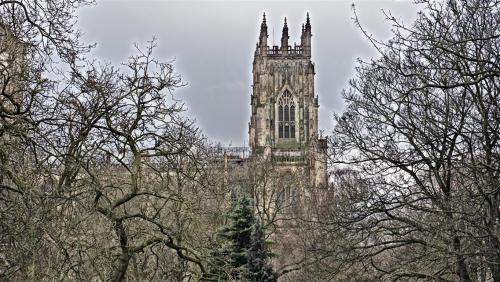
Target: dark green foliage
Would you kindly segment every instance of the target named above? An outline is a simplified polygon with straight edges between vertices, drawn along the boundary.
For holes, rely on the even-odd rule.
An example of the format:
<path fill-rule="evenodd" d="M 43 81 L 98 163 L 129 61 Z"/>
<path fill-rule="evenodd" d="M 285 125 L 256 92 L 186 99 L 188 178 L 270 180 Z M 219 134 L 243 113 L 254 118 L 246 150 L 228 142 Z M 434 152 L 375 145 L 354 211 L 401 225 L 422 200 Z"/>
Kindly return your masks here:
<path fill-rule="evenodd" d="M 237 201 L 231 212 L 229 213 L 228 218 L 230 222 L 220 230 L 219 237 L 229 242 L 229 256 L 232 269 L 236 276 L 239 277 L 238 271 L 239 273 L 241 269 L 247 262 L 247 251 L 251 246 L 251 236 L 255 220 L 252 207 L 248 198 L 242 195 Z"/>
<path fill-rule="evenodd" d="M 261 222 L 257 220 L 254 226 L 251 238 L 252 244 L 250 249 L 248 250 L 247 265 L 245 273 L 245 277 L 250 281 L 263 282 L 268 282 L 277 281 L 277 277 L 268 261 L 269 255 L 266 244 L 264 232 L 260 223 Z"/>
<path fill-rule="evenodd" d="M 219 241 L 217 241 L 212 248 L 209 259 L 208 268 L 208 272 L 205 277 L 204 281 L 228 281 L 229 279 L 228 271 L 230 268 L 228 264 L 229 259 L 228 252 L 224 250 Z"/>
<path fill-rule="evenodd" d="M 254 212 L 249 199 L 245 196 L 240 196 L 228 215 L 229 223 L 221 228 L 217 235 L 219 245 L 214 247 L 212 251 L 208 277 L 210 281 L 244 280 L 247 281 L 276 281 L 276 277 L 268 261 L 268 254 L 266 246 L 265 237 L 260 223 L 255 220 Z"/>

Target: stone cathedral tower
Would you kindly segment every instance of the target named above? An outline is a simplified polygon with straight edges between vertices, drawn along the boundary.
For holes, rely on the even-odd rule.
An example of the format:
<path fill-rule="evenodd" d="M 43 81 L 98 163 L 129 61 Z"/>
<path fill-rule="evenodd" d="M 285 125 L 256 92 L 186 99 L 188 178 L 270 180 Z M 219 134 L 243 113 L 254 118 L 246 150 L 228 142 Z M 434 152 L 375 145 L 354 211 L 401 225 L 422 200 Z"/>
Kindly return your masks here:
<path fill-rule="evenodd" d="M 264 14 L 260 30 L 259 40 L 256 47 L 253 64 L 253 93 L 251 97 L 251 105 L 252 109 L 249 127 L 249 142 L 253 155 L 259 155 L 266 158 L 270 158 L 284 170 L 291 173 L 302 172 L 308 177 L 310 185 L 314 187 L 325 185 L 327 181 L 326 170 L 326 140 L 318 137 L 318 97 L 315 93 L 314 84 L 315 69 L 314 64 L 311 60 L 311 25 L 308 13 L 306 23 L 302 25 L 302 32 L 300 45 L 289 46 L 289 39 L 287 22 L 285 17 L 281 40 L 281 46 L 268 46 L 268 36 L 266 19 Z"/>

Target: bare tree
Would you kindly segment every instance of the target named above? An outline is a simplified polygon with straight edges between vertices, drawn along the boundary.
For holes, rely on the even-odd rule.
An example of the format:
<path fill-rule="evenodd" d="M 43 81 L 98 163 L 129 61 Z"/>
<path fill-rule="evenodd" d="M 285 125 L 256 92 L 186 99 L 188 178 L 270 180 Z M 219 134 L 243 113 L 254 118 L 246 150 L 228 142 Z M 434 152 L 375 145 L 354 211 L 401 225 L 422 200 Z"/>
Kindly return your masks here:
<path fill-rule="evenodd" d="M 1 197 L 0 278 L 19 280 L 46 280 L 89 279 L 121 281 L 128 277 L 138 280 L 150 279 L 182 281 L 201 277 L 205 270 L 203 252 L 208 243 L 204 239 L 216 230 L 206 219 L 203 199 L 212 198 L 207 167 L 204 139 L 192 122 L 183 116 L 183 107 L 172 92 L 183 85 L 171 62 L 161 62 L 153 57 L 154 40 L 145 49 L 137 48 L 137 53 L 120 67 L 101 65 L 84 57 L 88 48 L 80 43 L 78 32 L 74 32 L 75 10 L 88 1 L 0 1 L 3 33 L 1 40 L 2 53 L 8 52 L 2 65 L 2 77 L 0 141 Z M 13 44 L 24 48 L 7 48 Z"/>
<path fill-rule="evenodd" d="M 57 73 L 58 66 L 56 60 L 63 58 L 68 63 L 89 49 L 78 42 L 78 33 L 73 33 L 74 19 L 72 12 L 87 1 L 0 1 L 0 90 L 0 186 L 1 200 L 0 204 L 2 216 L 1 225 L 0 274 L 5 278 L 17 277 L 24 280 L 29 278 L 35 280 L 41 277 L 39 273 L 46 270 L 38 264 L 46 250 L 40 243 L 49 229 L 53 211 L 58 205 L 49 204 L 45 189 L 51 185 L 50 167 L 40 166 L 38 161 L 44 157 L 35 153 L 34 146 L 33 133 L 40 121 L 33 116 L 46 99 L 56 94 L 55 87 L 57 79 L 48 73 Z"/>
<path fill-rule="evenodd" d="M 398 279 L 454 281 L 484 281 L 488 279 L 500 282 L 499 207 L 500 199 L 498 126 L 500 69 L 499 58 L 499 4 L 495 1 L 419 1 L 424 7 L 413 25 L 405 26 L 388 13 L 387 18 L 394 26 L 394 37 L 386 42 L 375 40 L 361 25 L 360 28 L 379 53 L 379 58 L 367 62 L 361 61 L 356 69 L 357 77 L 351 81 L 351 88 L 344 93 L 348 108 L 342 115 L 336 117 L 337 124 L 331 144 L 333 162 L 345 164 L 359 172 L 367 189 L 349 202 L 351 208 L 336 212 L 331 222 L 353 235 L 352 244 L 345 252 L 361 252 L 352 259 L 381 274 L 379 279 Z"/>

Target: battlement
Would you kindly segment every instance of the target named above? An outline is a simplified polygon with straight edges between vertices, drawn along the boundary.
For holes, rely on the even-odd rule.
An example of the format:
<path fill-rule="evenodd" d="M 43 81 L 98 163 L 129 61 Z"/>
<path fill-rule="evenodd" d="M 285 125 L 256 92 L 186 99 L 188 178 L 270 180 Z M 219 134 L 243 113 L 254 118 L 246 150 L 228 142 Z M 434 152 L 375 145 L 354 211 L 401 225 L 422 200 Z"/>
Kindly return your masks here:
<path fill-rule="evenodd" d="M 312 35 L 311 30 L 311 25 L 309 15 L 307 12 L 306 22 L 302 26 L 302 31 L 300 40 L 300 44 L 292 46 L 288 44 L 289 40 L 288 27 L 286 17 L 284 20 L 284 24 L 281 39 L 281 45 L 268 46 L 267 43 L 268 36 L 267 27 L 267 23 L 266 18 L 264 13 L 259 37 L 259 41 L 257 43 L 256 56 L 271 57 L 300 57 L 311 58 L 311 39 Z"/>
<path fill-rule="evenodd" d="M 288 46 L 285 50 L 277 45 L 276 45 L 271 48 L 269 46 L 265 46 L 265 55 L 269 57 L 277 56 L 275 57 L 277 57 L 285 55 L 288 56 L 305 56 L 306 54 L 305 49 L 300 45 Z"/>

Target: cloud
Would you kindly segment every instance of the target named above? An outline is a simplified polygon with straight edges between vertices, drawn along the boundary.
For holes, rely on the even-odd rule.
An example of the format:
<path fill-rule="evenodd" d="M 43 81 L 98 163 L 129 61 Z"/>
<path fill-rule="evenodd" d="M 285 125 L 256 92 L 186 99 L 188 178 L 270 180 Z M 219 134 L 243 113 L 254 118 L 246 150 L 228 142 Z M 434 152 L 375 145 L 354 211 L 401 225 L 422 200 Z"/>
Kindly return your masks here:
<path fill-rule="evenodd" d="M 104 60 L 119 63 L 123 61 L 133 52 L 132 42 L 144 43 L 156 35 L 159 45 L 156 55 L 163 60 L 175 60 L 176 69 L 189 85 L 177 91 L 177 95 L 185 101 L 189 109 L 188 114 L 197 119 L 198 123 L 211 139 L 235 145 L 248 144 L 247 128 L 250 115 L 251 73 L 253 54 L 258 35 L 262 12 L 266 12 L 270 35 L 269 42 L 274 41 L 278 45 L 281 35 L 283 17 L 287 17 L 292 44 L 299 41 L 300 28 L 305 19 L 306 12 L 310 12 L 313 32 L 313 60 L 316 64 L 316 89 L 320 102 L 320 127 L 328 134 L 333 128 L 332 112 L 341 112 L 344 106 L 340 95 L 342 88 L 347 87 L 348 79 L 352 76 L 356 57 L 370 57 L 376 54 L 354 25 L 352 20 L 351 1 L 207 1 L 125 1 L 105 0 L 80 12 L 80 27 L 85 33 L 85 41 L 99 43 L 94 55 Z M 390 34 L 390 27 L 385 21 L 380 9 L 388 9 L 409 23 L 416 15 L 415 5 L 403 1 L 357 1 L 357 10 L 363 24 L 375 35 L 386 39 Z"/>

